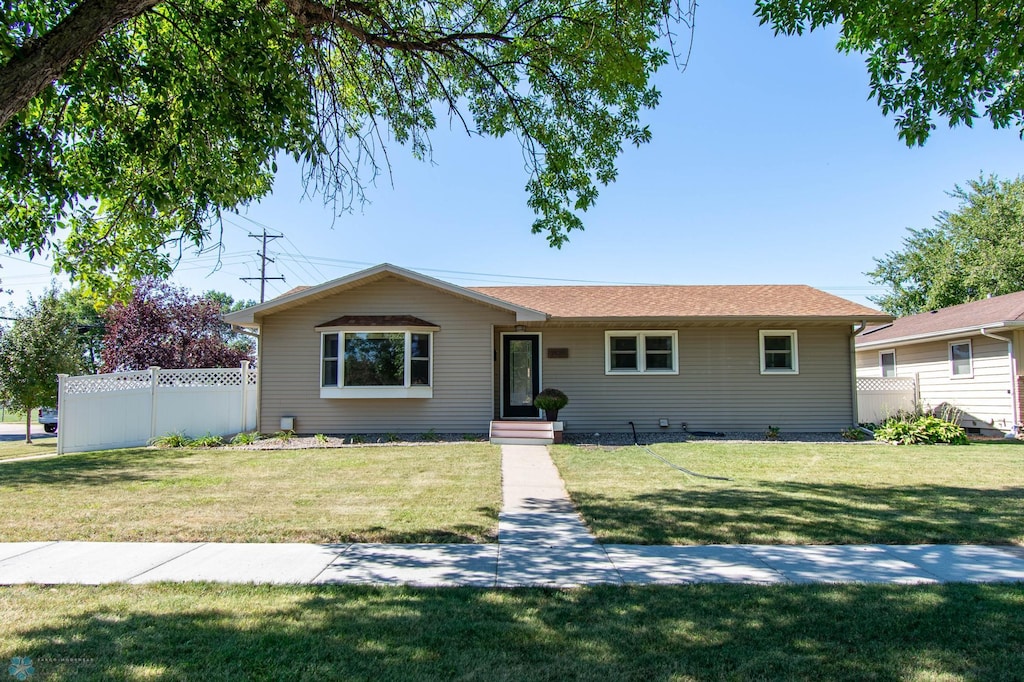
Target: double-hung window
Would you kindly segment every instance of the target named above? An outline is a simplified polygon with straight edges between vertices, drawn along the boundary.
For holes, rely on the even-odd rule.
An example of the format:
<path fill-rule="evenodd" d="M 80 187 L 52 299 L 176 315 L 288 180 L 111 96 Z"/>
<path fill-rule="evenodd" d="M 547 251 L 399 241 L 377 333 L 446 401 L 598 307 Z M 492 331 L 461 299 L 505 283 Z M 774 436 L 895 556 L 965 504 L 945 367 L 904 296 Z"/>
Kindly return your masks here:
<path fill-rule="evenodd" d="M 673 330 L 658 330 L 654 331 L 610 331 L 605 333 L 606 359 L 606 374 L 678 374 L 678 333 Z"/>
<path fill-rule="evenodd" d="M 950 373 L 952 378 L 973 378 L 972 347 L 970 340 L 961 342 L 950 342 L 949 347 Z"/>
<path fill-rule="evenodd" d="M 759 334 L 760 346 L 760 366 L 761 374 L 798 374 L 799 370 L 798 357 L 797 332 L 793 330 L 761 330 Z"/>
<path fill-rule="evenodd" d="M 889 350 L 879 352 L 879 358 L 881 373 L 882 377 L 897 377 L 896 368 L 896 354 L 895 350 Z"/>
<path fill-rule="evenodd" d="M 437 328 L 331 328 L 319 327 L 321 333 L 320 372 L 321 398 L 432 398 L 432 365 L 433 331 Z"/>

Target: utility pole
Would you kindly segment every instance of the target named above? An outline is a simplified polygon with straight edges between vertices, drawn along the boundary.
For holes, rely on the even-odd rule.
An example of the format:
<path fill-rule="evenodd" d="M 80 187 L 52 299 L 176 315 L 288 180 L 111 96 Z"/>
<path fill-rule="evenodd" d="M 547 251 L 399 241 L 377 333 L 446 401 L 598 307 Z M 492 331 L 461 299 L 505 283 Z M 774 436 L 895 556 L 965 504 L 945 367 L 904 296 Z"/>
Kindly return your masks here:
<path fill-rule="evenodd" d="M 281 234 L 275 235 L 269 234 L 264 227 L 262 234 L 247 234 L 251 238 L 262 239 L 262 250 L 256 254 L 261 257 L 261 275 L 258 277 L 241 277 L 240 279 L 244 281 L 260 279 L 260 303 L 265 302 L 265 283 L 269 280 L 285 280 L 284 276 L 270 277 L 266 277 L 266 266 L 267 262 L 274 263 L 273 259 L 268 258 L 267 253 L 267 241 L 283 237 Z"/>

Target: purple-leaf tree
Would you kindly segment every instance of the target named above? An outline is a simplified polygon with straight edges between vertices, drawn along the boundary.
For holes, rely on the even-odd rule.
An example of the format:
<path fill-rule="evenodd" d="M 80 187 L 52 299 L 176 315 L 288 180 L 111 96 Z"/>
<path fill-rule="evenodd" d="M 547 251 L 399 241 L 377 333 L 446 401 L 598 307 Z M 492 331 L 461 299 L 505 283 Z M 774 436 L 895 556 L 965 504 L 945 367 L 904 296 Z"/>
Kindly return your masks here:
<path fill-rule="evenodd" d="M 155 366 L 166 368 L 202 368 L 238 366 L 242 360 L 253 360 L 251 350 L 230 345 L 225 341 L 220 302 L 197 296 L 184 289 L 153 278 L 144 278 L 136 283 L 132 296 L 126 303 L 115 303 L 105 311 L 106 333 L 102 355 L 103 368 L 105 372 L 140 370 Z"/>

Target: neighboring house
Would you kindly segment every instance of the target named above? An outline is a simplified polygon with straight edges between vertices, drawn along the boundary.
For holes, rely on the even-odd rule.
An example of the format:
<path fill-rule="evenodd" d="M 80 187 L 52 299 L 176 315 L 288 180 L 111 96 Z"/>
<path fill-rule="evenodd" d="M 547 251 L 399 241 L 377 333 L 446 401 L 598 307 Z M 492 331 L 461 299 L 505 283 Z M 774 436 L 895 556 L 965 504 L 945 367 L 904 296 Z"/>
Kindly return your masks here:
<path fill-rule="evenodd" d="M 856 423 L 853 348 L 855 327 L 892 320 L 890 316 L 806 286 L 541 286 L 464 288 L 385 263 L 315 287 L 296 289 L 275 299 L 225 316 L 227 322 L 259 330 L 260 430 L 276 431 L 283 418 L 294 418 L 293 429 L 305 433 L 359 433 L 486 432 L 491 420 L 539 420 L 532 398 L 544 387 L 560 388 L 571 401 L 560 415 L 568 432 L 623 432 L 634 422 L 638 431 L 665 429 L 763 430 L 770 424 L 787 431 L 833 431 Z"/>
<path fill-rule="evenodd" d="M 920 405 L 929 411 L 948 405 L 961 411 L 960 423 L 973 433 L 991 434 L 1015 432 L 1021 421 L 1021 367 L 1018 354 L 1024 340 L 1024 292 L 1018 292 L 897 319 L 890 324 L 868 329 L 856 339 L 858 377 L 908 377 L 916 379 Z"/>

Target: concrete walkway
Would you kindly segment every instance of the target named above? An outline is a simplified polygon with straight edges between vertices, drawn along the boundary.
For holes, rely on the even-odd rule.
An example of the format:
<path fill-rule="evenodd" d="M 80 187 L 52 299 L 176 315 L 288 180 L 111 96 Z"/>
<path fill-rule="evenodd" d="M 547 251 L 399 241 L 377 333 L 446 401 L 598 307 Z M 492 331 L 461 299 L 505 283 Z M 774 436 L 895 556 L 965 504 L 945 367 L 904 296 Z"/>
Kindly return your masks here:
<path fill-rule="evenodd" d="M 996 547 L 961 545 L 758 546 L 754 545 L 672 546 L 599 545 L 571 503 L 545 447 L 504 445 L 502 449 L 503 505 L 499 520 L 499 543 L 495 545 L 302 544 L 34 542 L 0 544 L 0 584 L 127 583 L 206 581 L 249 583 L 315 584 L 330 583 L 487 587 L 542 586 L 562 587 L 593 584 L 680 584 L 702 582 L 770 584 L 822 582 L 916 584 L 950 582 L 1024 582 L 1024 557 Z"/>

